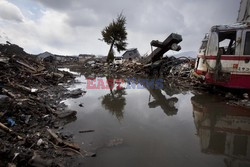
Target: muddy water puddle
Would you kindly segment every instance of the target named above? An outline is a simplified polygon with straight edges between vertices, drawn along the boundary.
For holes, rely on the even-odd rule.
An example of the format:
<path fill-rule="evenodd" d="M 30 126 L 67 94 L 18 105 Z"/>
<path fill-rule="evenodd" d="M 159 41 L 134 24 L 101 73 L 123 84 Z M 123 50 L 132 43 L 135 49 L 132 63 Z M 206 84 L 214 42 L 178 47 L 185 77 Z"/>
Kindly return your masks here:
<path fill-rule="evenodd" d="M 220 97 L 208 94 L 195 94 L 188 91 L 183 92 L 170 86 L 165 86 L 160 89 L 154 89 L 142 88 L 143 84 L 135 83 L 140 89 L 128 87 L 131 82 L 121 84 L 122 89 L 111 89 L 103 85 L 103 89 L 93 88 L 89 89 L 89 83 L 84 76 L 77 76 L 78 82 L 68 89 L 76 89 L 80 88 L 86 91 L 86 94 L 76 99 L 68 99 L 63 102 L 71 109 L 77 111 L 77 120 L 67 125 L 63 130 L 74 134 L 74 141 L 81 145 L 82 149 L 96 154 L 96 156 L 86 158 L 81 162 L 81 166 L 100 167 L 133 167 L 170 166 L 168 167 L 183 166 L 221 167 L 224 166 L 250 166 L 250 111 L 243 108 L 238 108 L 227 105 Z M 98 78 L 90 84 L 97 84 L 98 79 L 106 83 L 107 77 L 102 78 Z"/>

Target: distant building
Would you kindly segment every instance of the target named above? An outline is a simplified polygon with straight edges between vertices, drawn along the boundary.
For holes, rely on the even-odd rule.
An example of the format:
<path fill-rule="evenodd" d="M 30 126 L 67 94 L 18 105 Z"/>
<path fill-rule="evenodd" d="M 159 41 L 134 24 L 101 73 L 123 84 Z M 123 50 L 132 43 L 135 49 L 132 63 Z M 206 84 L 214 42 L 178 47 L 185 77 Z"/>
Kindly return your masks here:
<path fill-rule="evenodd" d="M 123 55 L 122 54 L 123 59 L 127 59 L 131 60 L 140 58 L 140 54 L 137 49 L 138 48 L 132 48 L 127 50 L 126 51 Z"/>
<path fill-rule="evenodd" d="M 83 62 L 89 59 L 94 58 L 95 58 L 95 55 L 91 54 L 80 54 L 79 57 L 79 61 L 82 62 Z"/>
<path fill-rule="evenodd" d="M 75 62 L 79 61 L 79 57 L 77 56 L 68 56 L 56 55 L 56 60 L 59 62 Z"/>
<path fill-rule="evenodd" d="M 50 62 L 53 61 L 51 60 L 56 61 L 60 63 L 67 62 L 74 62 L 79 61 L 79 60 L 78 56 L 70 56 L 64 55 L 66 56 L 62 55 L 56 55 L 49 52 L 45 52 L 37 55 L 37 59 L 43 61 Z"/>
<path fill-rule="evenodd" d="M 42 59 L 43 62 L 54 63 L 56 61 L 56 57 L 53 55 L 49 55 L 51 56 L 48 56 Z"/>
<path fill-rule="evenodd" d="M 49 52 L 43 52 L 45 53 L 41 53 L 37 55 L 37 57 L 38 59 L 43 61 L 45 58 L 50 57 L 50 58 L 47 59 L 51 59 L 51 57 L 53 57 L 55 58 L 55 55 Z"/>

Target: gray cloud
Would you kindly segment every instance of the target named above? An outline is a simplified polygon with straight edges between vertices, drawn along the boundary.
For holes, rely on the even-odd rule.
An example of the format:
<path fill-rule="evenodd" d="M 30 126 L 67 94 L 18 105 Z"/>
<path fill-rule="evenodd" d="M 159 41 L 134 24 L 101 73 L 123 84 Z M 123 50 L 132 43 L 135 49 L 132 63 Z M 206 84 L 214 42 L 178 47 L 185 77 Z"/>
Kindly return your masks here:
<path fill-rule="evenodd" d="M 100 31 L 107 25 L 122 11 L 127 19 L 128 41 L 130 47 L 138 47 L 141 53 L 143 54 L 150 50 L 149 44 L 152 39 L 164 40 L 171 32 L 180 33 L 183 37 L 182 47 L 183 51 L 192 50 L 197 51 L 204 34 L 209 31 L 210 27 L 216 24 L 230 24 L 235 22 L 237 17 L 237 13 L 240 4 L 240 0 L 187 0 L 160 0 L 156 1 L 152 0 L 107 0 L 103 1 L 97 0 L 27 0 L 33 3 L 40 3 L 46 11 L 40 20 L 31 20 L 22 24 L 23 28 L 19 32 L 12 30 L 11 25 L 5 27 L 10 29 L 9 32 L 15 34 L 20 37 L 27 38 L 25 41 L 34 40 L 40 44 L 40 48 L 34 50 L 39 50 L 49 49 L 60 52 L 75 53 L 85 52 L 89 53 L 104 54 L 108 51 L 108 46 L 97 40 L 101 35 Z M 33 33 L 29 32 L 28 38 L 23 35 L 28 32 L 29 27 L 33 27 Z M 22 38 L 18 41 L 22 44 Z M 28 48 L 33 46 L 27 44 Z"/>
<path fill-rule="evenodd" d="M 24 18 L 24 17 L 18 7 L 17 7 L 11 3 L 8 2 L 4 0 L 1 0 L 0 3 L 0 18 L 4 19 L 5 20 L 9 20 L 13 21 L 22 22 Z"/>

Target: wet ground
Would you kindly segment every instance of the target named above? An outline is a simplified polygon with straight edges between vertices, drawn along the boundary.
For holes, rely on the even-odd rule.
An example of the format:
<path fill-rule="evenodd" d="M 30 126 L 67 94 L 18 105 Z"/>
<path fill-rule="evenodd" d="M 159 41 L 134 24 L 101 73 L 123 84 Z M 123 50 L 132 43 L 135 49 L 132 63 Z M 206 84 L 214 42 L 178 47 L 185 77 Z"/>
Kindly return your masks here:
<path fill-rule="evenodd" d="M 69 99 L 63 102 L 71 109 L 77 111 L 77 120 L 69 124 L 65 127 L 64 131 L 74 134 L 74 141 L 81 145 L 82 149 L 91 152 L 96 153 L 96 157 L 85 158 L 80 166 L 99 167 L 136 167 L 140 166 L 149 167 L 154 166 L 161 167 L 166 166 L 170 167 L 183 166 L 221 167 L 250 166 L 250 110 L 244 108 L 229 106 L 223 98 L 218 96 L 205 93 L 183 92 L 168 86 L 161 89 L 143 89 L 141 84 L 136 85 L 136 89 L 129 89 L 128 83 L 121 84 L 125 89 L 87 89 L 88 82 L 85 77 L 80 75 L 76 78 L 79 82 L 71 86 L 69 89 L 73 89 L 80 88 L 86 91 L 86 94 L 76 99 Z M 106 77 L 99 79 L 106 83 Z"/>

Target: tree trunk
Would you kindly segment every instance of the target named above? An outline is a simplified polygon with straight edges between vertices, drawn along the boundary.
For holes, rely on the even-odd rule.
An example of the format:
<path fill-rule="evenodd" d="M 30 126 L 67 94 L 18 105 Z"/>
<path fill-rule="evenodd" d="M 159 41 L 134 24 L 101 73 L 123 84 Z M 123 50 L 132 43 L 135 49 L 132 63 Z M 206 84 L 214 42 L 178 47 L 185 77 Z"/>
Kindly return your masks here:
<path fill-rule="evenodd" d="M 115 42 L 114 40 L 111 44 L 109 52 L 108 51 L 107 62 L 109 63 L 113 62 L 114 56 L 113 52 L 112 54 L 113 48 Z"/>

